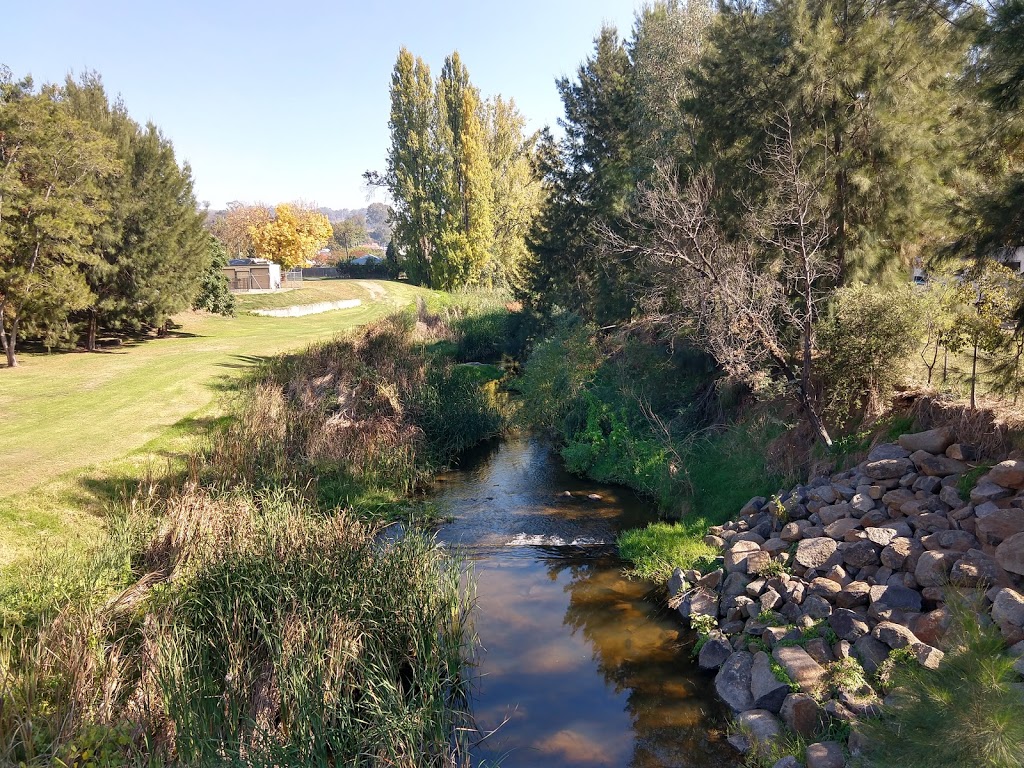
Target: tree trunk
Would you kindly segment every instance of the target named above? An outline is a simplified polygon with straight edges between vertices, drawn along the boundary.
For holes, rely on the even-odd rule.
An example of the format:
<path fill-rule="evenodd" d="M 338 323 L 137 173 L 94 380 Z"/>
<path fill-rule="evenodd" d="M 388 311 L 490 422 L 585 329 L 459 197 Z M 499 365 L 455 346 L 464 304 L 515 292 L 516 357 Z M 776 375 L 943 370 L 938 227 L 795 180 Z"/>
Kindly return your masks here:
<path fill-rule="evenodd" d="M 16 356 L 16 352 L 17 320 L 14 321 L 9 331 L 5 326 L 2 315 L 2 307 L 0 307 L 0 344 L 6 356 L 8 368 L 18 367 L 18 362 Z"/>
<path fill-rule="evenodd" d="M 948 354 L 948 347 L 943 347 L 944 352 L 943 363 L 943 369 L 942 374 L 943 378 L 943 382 L 945 385 L 947 378 Z"/>
<path fill-rule="evenodd" d="M 808 393 L 802 390 L 800 396 L 800 402 L 808 418 L 818 437 L 824 444 L 828 448 L 832 448 L 833 442 L 821 418 L 813 404 Z"/>
<path fill-rule="evenodd" d="M 87 351 L 91 352 L 95 352 L 97 347 L 97 329 L 98 323 L 97 314 L 95 309 L 91 309 L 89 312 L 89 316 L 87 338 Z"/>
<path fill-rule="evenodd" d="M 978 339 L 976 335 L 973 350 L 971 380 L 970 403 L 971 411 L 976 410 L 976 386 L 977 368 L 978 346 Z"/>

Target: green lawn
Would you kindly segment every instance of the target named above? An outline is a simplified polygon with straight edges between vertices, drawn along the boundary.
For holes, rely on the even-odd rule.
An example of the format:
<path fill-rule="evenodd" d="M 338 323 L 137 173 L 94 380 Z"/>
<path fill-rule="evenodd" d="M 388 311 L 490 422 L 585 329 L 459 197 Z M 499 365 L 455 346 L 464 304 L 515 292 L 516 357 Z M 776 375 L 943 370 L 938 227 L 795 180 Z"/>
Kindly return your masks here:
<path fill-rule="evenodd" d="M 274 309 L 298 305 L 356 299 L 366 302 L 373 299 L 373 293 L 378 293 L 378 286 L 397 284 L 370 280 L 308 279 L 303 281 L 302 287 L 273 293 L 242 295 L 236 296 L 236 302 L 239 312 L 246 312 L 259 309 Z"/>
<path fill-rule="evenodd" d="M 233 319 L 188 312 L 176 319 L 182 326 L 170 336 L 106 352 L 22 356 L 19 369 L 0 368 L 0 465 L 4 469 L 0 486 L 0 564 L 9 562 L 49 540 L 63 543 L 94 536 L 99 529 L 102 503 L 120 482 L 138 477 L 148 464 L 160 472 L 174 448 L 194 434 L 202 434 L 207 418 L 216 416 L 215 398 L 238 373 L 267 357 L 309 344 L 384 315 L 428 292 L 411 286 L 381 281 L 362 281 L 386 292 L 383 300 L 367 299 L 357 308 L 294 318 L 267 318 L 241 314 Z M 302 290 L 282 295 L 302 298 L 297 304 L 328 300 Z M 345 281 L 334 281 L 337 293 L 354 288 Z M 371 291 L 358 287 L 367 297 Z"/>

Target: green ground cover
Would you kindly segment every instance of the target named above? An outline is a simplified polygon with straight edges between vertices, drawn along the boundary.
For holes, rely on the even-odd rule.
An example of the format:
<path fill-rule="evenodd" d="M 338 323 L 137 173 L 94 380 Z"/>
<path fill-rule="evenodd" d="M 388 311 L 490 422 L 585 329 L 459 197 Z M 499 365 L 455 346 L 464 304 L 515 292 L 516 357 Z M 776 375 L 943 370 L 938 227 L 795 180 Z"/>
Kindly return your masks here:
<path fill-rule="evenodd" d="M 202 433 L 215 416 L 214 399 L 241 372 L 281 352 L 296 349 L 383 316 L 430 293 L 408 285 L 379 281 L 358 281 L 375 286 L 384 297 L 352 309 L 294 318 L 268 318 L 246 315 L 229 318 L 189 312 L 177 318 L 180 327 L 168 336 L 94 354 L 24 354 L 19 369 L 0 371 L 0 453 L 5 470 L 0 495 L 0 565 L 8 563 L 47 542 L 60 545 L 94 537 L 100 531 L 102 506 L 116 486 L 138 478 L 148 466 L 161 473 L 175 447 Z M 296 303 L 324 300 L 303 290 L 282 295 L 304 298 Z M 347 281 L 333 281 L 335 294 L 353 290 Z"/>
<path fill-rule="evenodd" d="M 375 295 L 379 295 L 381 288 L 391 291 L 400 284 L 385 281 L 333 279 L 307 279 L 302 282 L 301 287 L 289 289 L 280 292 L 261 294 L 241 294 L 236 296 L 236 306 L 240 313 L 248 312 L 253 310 L 281 308 L 298 305 L 356 299 L 366 302 L 374 300 Z"/>

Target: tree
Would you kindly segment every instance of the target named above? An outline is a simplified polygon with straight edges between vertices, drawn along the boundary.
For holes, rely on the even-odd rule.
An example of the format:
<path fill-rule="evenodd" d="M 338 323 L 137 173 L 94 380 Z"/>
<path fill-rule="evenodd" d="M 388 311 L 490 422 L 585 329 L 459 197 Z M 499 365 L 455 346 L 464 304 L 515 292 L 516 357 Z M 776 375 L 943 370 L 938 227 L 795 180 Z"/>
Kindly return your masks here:
<path fill-rule="evenodd" d="M 207 243 L 209 258 L 209 264 L 203 275 L 202 285 L 200 290 L 193 302 L 193 309 L 206 311 L 232 317 L 235 313 L 235 300 L 229 289 L 229 283 L 224 269 L 228 264 L 228 255 L 222 243 L 211 235 L 207 235 Z"/>
<path fill-rule="evenodd" d="M 614 322 L 628 316 L 631 309 L 630 293 L 631 265 L 606 249 L 599 255 L 596 245 L 598 230 L 617 221 L 624 213 L 638 181 L 630 121 L 635 112 L 628 51 L 613 27 L 604 27 L 595 41 L 593 54 L 578 68 L 575 79 L 561 78 L 557 83 L 566 115 L 559 122 L 565 134 L 557 143 L 548 131 L 541 136 L 538 159 L 546 196 L 529 238 L 536 264 L 528 293 L 522 297 L 530 303 L 566 306 L 600 322 Z"/>
<path fill-rule="evenodd" d="M 333 241 L 339 247 L 344 249 L 346 254 L 346 262 L 350 260 L 350 249 L 365 242 L 367 235 L 366 219 L 361 215 L 355 215 L 336 222 L 332 223 Z"/>
<path fill-rule="evenodd" d="M 319 251 L 327 245 L 333 234 L 330 223 L 323 214 L 289 204 L 280 204 L 274 209 L 273 218 L 266 222 L 251 227 L 250 234 L 257 257 L 278 262 L 287 269 L 300 267 L 313 260 Z"/>
<path fill-rule="evenodd" d="M 251 235 L 252 229 L 261 227 L 272 219 L 272 208 L 262 204 L 249 205 L 238 201 L 228 202 L 227 211 L 211 222 L 210 231 L 225 246 L 230 258 L 252 258 L 256 256 L 256 250 Z"/>
<path fill-rule="evenodd" d="M 839 266 L 828 246 L 834 234 L 823 187 L 828 175 L 810 172 L 812 149 L 802 142 L 787 114 L 777 115 L 771 142 L 766 147 L 765 162 L 753 168 L 766 189 L 774 190 L 770 198 L 748 203 L 743 226 L 734 232 L 725 225 L 715 203 L 720 194 L 710 173 L 702 171 L 683 183 L 672 164 L 661 165 L 654 180 L 641 186 L 624 235 L 607 226 L 602 235 L 608 252 L 633 255 L 652 278 L 638 289 L 640 307 L 647 313 L 648 321 L 661 325 L 672 335 L 685 334 L 715 359 L 729 377 L 758 389 L 782 381 L 800 405 L 821 441 L 828 447 L 832 442 L 821 416 L 820 398 L 814 384 L 815 334 L 824 307 L 834 291 Z"/>
<path fill-rule="evenodd" d="M 970 404 L 973 411 L 976 407 L 976 398 L 979 352 L 991 354 L 1005 348 L 1009 341 L 1009 336 L 1003 327 L 1012 314 L 1014 303 L 1021 290 L 1021 280 L 1018 274 L 992 259 L 987 259 L 979 262 L 961 276 L 958 291 L 960 301 L 955 324 L 949 335 L 947 347 L 954 352 L 970 349 L 972 362 L 970 380 Z"/>
<path fill-rule="evenodd" d="M 103 195 L 103 180 L 119 171 L 113 144 L 72 114 L 56 88 L 49 87 L 34 95 L 6 85 L 0 103 L 0 342 L 10 367 L 16 367 L 19 332 L 31 332 L 49 343 L 69 336 L 68 318 L 73 311 L 87 308 L 94 298 L 85 277 L 85 269 L 96 262 L 92 234 L 103 221 L 108 205 Z"/>
<path fill-rule="evenodd" d="M 486 139 L 482 121 L 482 107 L 478 91 L 470 84 L 468 71 L 456 52 L 447 57 L 437 84 L 435 138 L 438 147 L 434 207 L 440 214 L 435 238 L 437 252 L 431 263 L 431 285 L 448 290 L 475 282 L 484 268 L 493 242 L 491 166 L 486 152 Z"/>
<path fill-rule="evenodd" d="M 396 60 L 390 87 L 391 109 L 389 124 L 391 139 L 387 160 L 387 167 L 383 177 L 368 171 L 365 175 L 369 183 L 387 187 L 393 203 L 391 220 L 394 228 L 392 242 L 411 281 L 430 283 L 430 267 L 435 248 L 433 233 L 437 230 L 438 214 L 434 189 L 437 164 L 437 148 L 433 137 L 435 118 L 435 99 L 432 77 L 428 66 L 403 47 Z"/>
<path fill-rule="evenodd" d="M 525 136 L 525 120 L 512 100 L 505 100 L 499 96 L 487 102 L 486 111 L 487 152 L 491 168 L 493 236 L 491 250 L 482 279 L 488 285 L 510 288 L 519 293 L 526 287 L 529 277 L 531 255 L 527 245 L 526 239 L 543 199 L 543 188 L 534 166 L 534 156 L 538 135 Z"/>
<path fill-rule="evenodd" d="M 373 241 L 385 249 L 391 241 L 393 227 L 390 220 L 390 212 L 386 204 L 374 202 L 368 206 L 365 213 L 366 225 L 369 236 Z"/>
<path fill-rule="evenodd" d="M 803 140 L 819 149 L 810 173 L 823 174 L 826 166 L 832 178 L 825 198 L 833 232 L 830 247 L 836 254 L 844 283 L 869 278 L 907 264 L 920 242 L 941 240 L 951 176 L 963 160 L 959 152 L 967 126 L 960 119 L 956 74 L 962 71 L 970 37 L 937 13 L 921 13 L 919 5 L 891 0 L 770 0 L 758 3 L 736 0 L 723 3 L 708 48 L 694 77 L 695 93 L 688 106 L 699 119 L 701 160 L 711 164 L 723 189 L 734 191 L 721 202 L 734 227 L 742 226 L 746 197 L 769 194 L 763 180 L 749 170 L 771 144 L 772 119 L 782 108 L 791 115 Z"/>

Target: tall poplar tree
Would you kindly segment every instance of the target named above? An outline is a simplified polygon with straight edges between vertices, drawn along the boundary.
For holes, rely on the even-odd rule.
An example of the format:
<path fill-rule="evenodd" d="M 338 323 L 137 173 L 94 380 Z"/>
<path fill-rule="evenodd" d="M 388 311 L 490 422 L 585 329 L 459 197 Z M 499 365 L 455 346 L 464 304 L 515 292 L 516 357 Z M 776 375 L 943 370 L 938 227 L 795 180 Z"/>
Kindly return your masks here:
<path fill-rule="evenodd" d="M 393 244 L 411 280 L 431 284 L 431 262 L 434 255 L 438 215 L 435 190 L 438 152 L 434 141 L 435 109 L 435 94 L 429 67 L 403 47 L 398 55 L 391 79 L 391 109 L 389 125 L 391 138 L 385 175 L 379 179 L 369 172 L 368 180 L 388 187 L 392 200 Z"/>
<path fill-rule="evenodd" d="M 486 149 L 486 141 L 479 92 L 470 84 L 469 73 L 456 51 L 447 58 L 437 85 L 437 118 L 435 129 L 438 150 L 435 206 L 440 213 L 437 237 L 438 253 L 431 265 L 431 284 L 436 287 L 448 289 L 476 282 L 489 257 L 493 238 L 492 203 L 492 172 Z"/>

